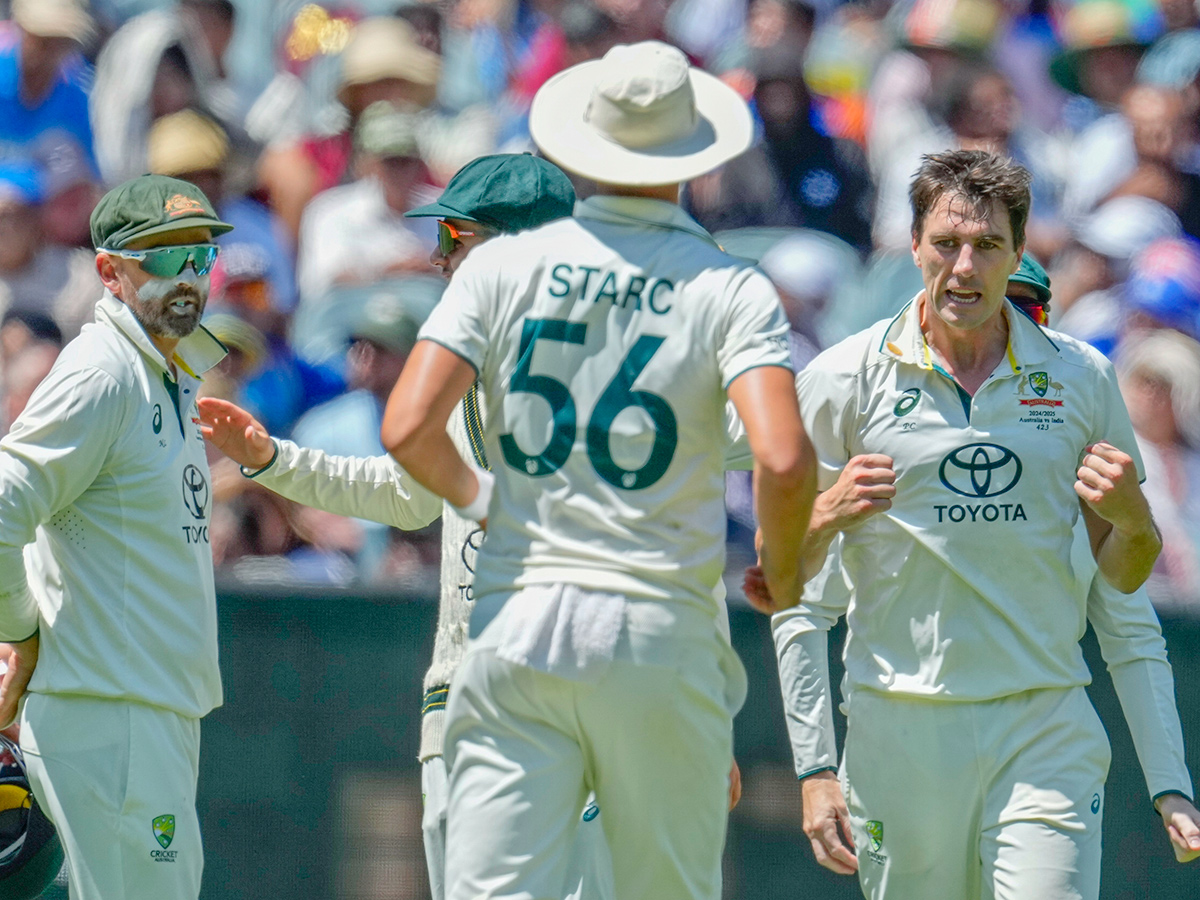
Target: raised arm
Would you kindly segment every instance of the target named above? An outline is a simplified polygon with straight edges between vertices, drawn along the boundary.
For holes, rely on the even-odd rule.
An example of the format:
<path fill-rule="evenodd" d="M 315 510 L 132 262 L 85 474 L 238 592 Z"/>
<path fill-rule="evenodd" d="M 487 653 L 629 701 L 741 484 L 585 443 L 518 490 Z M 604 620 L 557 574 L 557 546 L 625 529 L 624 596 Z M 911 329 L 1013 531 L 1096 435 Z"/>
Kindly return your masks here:
<path fill-rule="evenodd" d="M 284 440 L 273 439 L 264 427 L 246 411 L 231 402 L 214 398 L 203 398 L 198 401 L 202 432 L 211 443 L 240 465 L 248 475 L 273 492 L 304 505 L 339 515 L 365 519 L 405 530 L 412 530 L 426 526 L 442 514 L 442 500 L 422 487 L 389 456 L 367 457 L 334 456 Z"/>

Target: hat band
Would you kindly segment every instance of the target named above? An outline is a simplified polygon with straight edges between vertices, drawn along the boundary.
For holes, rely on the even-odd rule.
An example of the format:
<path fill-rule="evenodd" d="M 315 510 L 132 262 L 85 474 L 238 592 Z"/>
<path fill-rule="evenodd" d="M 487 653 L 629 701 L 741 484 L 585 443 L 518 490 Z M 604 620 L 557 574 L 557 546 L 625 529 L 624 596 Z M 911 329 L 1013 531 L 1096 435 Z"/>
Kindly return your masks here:
<path fill-rule="evenodd" d="M 635 105 L 626 100 L 616 100 L 599 91 L 594 92 L 585 114 L 585 120 L 603 137 L 626 148 L 643 149 L 659 147 L 687 139 L 695 133 L 700 120 L 690 79 L 684 78 L 680 86 L 648 105 Z"/>

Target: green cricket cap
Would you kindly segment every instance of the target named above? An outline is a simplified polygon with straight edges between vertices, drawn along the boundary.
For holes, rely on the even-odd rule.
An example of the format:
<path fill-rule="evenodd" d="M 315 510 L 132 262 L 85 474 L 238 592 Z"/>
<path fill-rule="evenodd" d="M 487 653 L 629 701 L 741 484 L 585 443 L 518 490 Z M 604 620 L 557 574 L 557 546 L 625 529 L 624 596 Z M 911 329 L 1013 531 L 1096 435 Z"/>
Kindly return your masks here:
<path fill-rule="evenodd" d="M 572 215 L 576 198 L 572 184 L 562 170 L 547 160 L 528 154 L 498 154 L 480 157 L 467 164 L 452 177 L 438 200 L 407 212 L 410 217 L 450 217 L 474 221 L 501 232 L 516 232 L 536 227 L 557 219 Z"/>
<path fill-rule="evenodd" d="M 1029 285 L 1033 287 L 1039 301 L 1044 305 L 1049 305 L 1051 298 L 1051 284 L 1050 279 L 1042 265 L 1028 253 L 1024 253 L 1018 269 L 1008 280 Z"/>
<path fill-rule="evenodd" d="M 222 221 L 201 190 L 189 182 L 162 175 L 142 175 L 115 187 L 101 198 L 90 217 L 90 230 L 93 246 L 97 249 L 120 250 L 134 240 L 185 228 L 201 227 L 210 228 L 214 237 L 232 230 L 233 226 Z"/>

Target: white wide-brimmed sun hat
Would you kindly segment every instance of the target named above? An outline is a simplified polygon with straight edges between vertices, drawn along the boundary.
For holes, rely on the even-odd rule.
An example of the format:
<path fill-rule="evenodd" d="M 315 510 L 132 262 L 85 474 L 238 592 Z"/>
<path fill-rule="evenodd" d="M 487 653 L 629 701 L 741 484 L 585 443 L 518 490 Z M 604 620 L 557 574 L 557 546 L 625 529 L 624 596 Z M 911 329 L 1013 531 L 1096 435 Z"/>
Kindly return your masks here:
<path fill-rule="evenodd" d="M 594 181 L 627 186 L 651 186 L 683 182 L 709 172 L 748 149 L 754 132 L 747 103 L 730 87 L 704 71 L 692 68 L 681 51 L 658 40 L 613 47 L 602 59 L 581 63 L 556 75 L 538 90 L 531 105 L 529 131 L 543 154 L 567 170 Z"/>

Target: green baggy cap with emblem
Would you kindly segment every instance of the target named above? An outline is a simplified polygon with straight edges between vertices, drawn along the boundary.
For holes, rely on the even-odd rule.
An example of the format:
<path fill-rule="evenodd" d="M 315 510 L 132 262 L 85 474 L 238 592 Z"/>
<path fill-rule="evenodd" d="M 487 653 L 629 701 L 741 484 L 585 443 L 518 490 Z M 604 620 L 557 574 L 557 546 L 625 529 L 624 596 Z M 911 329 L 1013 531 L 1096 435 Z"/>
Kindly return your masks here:
<path fill-rule="evenodd" d="M 142 175 L 117 186 L 102 197 L 90 217 L 90 230 L 93 246 L 97 249 L 121 250 L 134 240 L 181 229 L 202 227 L 211 229 L 214 237 L 232 230 L 233 226 L 219 219 L 212 205 L 199 188 L 189 182 L 162 175 Z"/>
<path fill-rule="evenodd" d="M 1034 290 L 1038 300 L 1043 304 L 1048 305 L 1051 299 L 1051 280 L 1042 265 L 1028 253 L 1024 253 L 1017 271 L 1009 277 L 1009 282 L 1018 282 L 1031 286 Z"/>
<path fill-rule="evenodd" d="M 467 164 L 452 177 L 438 200 L 407 212 L 408 217 L 449 217 L 475 221 L 501 232 L 511 233 L 529 229 L 572 215 L 576 198 L 573 186 L 563 171 L 547 160 L 527 154 L 497 154 L 480 157 Z"/>

